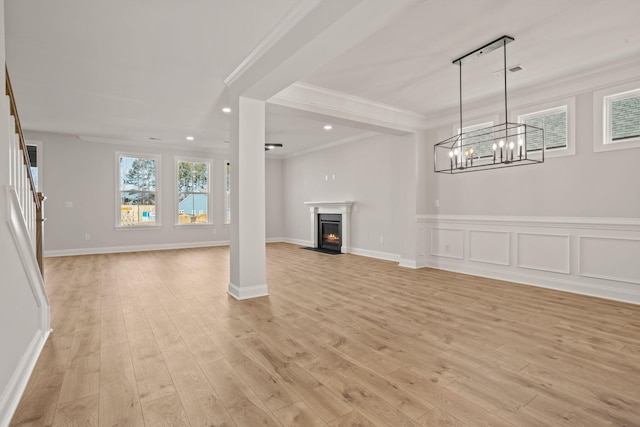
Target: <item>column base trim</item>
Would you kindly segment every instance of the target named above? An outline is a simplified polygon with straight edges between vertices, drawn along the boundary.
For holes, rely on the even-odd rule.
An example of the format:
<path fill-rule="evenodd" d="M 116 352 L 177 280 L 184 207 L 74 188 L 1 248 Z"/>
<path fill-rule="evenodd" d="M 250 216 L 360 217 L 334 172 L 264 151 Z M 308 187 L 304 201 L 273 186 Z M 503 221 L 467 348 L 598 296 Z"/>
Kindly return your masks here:
<path fill-rule="evenodd" d="M 228 288 L 228 293 L 233 297 L 238 300 L 242 300 L 260 297 L 267 296 L 269 295 L 267 285 L 265 284 L 250 286 L 244 286 L 240 287 L 230 282 L 229 281 Z"/>

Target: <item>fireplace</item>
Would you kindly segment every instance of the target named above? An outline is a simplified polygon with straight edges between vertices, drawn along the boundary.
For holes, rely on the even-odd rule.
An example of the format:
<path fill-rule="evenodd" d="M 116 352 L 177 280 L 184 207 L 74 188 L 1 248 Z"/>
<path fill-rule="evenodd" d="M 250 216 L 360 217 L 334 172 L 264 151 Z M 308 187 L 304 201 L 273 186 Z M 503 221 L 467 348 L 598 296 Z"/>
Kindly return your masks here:
<path fill-rule="evenodd" d="M 341 222 L 342 214 L 318 214 L 318 248 L 337 252 L 341 252 L 342 241 L 342 226 Z"/>
<path fill-rule="evenodd" d="M 310 239 L 309 246 L 312 248 L 331 251 L 337 253 L 350 253 L 350 227 L 351 209 L 354 201 L 340 201 L 320 202 L 310 201 L 303 203 L 309 207 L 310 215 Z M 325 220 L 324 230 L 320 223 L 321 217 Z"/>

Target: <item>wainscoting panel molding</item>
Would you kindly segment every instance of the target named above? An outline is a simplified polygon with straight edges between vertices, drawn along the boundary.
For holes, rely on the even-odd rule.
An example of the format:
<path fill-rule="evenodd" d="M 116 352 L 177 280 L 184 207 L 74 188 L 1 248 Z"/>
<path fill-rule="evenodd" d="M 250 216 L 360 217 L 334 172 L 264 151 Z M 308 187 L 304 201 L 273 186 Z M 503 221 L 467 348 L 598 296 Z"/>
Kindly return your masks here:
<path fill-rule="evenodd" d="M 582 294 L 640 304 L 640 218 L 608 218 L 526 217 L 454 215 L 417 215 L 415 233 L 419 240 L 416 246 L 415 268 L 430 267 Z M 413 266 L 408 261 L 404 266 Z"/>
<path fill-rule="evenodd" d="M 431 256 L 460 259 L 464 259 L 464 230 L 458 229 L 437 228 L 433 228 L 431 235 Z"/>
<path fill-rule="evenodd" d="M 468 231 L 469 239 L 469 261 L 508 266 L 510 263 L 510 233 L 506 231 L 497 231 L 472 229 Z"/>
<path fill-rule="evenodd" d="M 582 276 L 615 281 L 632 283 L 640 285 L 640 239 L 600 237 L 581 236 L 579 245 L 580 255 L 580 269 L 579 274 Z"/>
<path fill-rule="evenodd" d="M 570 235 L 564 235 L 533 233 L 516 233 L 517 249 L 517 267 L 557 273 L 570 274 Z"/>

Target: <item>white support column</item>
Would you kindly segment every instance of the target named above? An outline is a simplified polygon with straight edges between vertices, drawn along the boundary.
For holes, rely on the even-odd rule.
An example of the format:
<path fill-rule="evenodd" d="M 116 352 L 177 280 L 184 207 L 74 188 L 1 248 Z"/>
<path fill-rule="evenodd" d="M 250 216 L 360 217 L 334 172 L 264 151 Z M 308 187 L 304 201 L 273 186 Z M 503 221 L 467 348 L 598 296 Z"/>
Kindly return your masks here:
<path fill-rule="evenodd" d="M 230 264 L 230 280 L 227 293 L 240 300 L 268 295 L 266 280 L 266 256 L 265 191 L 265 158 L 264 154 L 265 134 L 265 101 L 239 97 L 235 101 L 231 126 L 231 219 Z"/>

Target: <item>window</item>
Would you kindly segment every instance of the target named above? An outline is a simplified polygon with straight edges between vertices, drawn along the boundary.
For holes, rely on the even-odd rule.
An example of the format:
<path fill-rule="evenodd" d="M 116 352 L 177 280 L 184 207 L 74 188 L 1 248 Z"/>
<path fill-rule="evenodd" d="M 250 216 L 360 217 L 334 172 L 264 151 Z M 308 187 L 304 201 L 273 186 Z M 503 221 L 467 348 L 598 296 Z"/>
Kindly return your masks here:
<path fill-rule="evenodd" d="M 516 123 L 521 123 L 543 129 L 544 133 L 545 151 L 545 158 L 559 157 L 571 155 L 575 155 L 575 144 L 574 140 L 575 130 L 575 98 L 571 97 L 551 102 L 533 105 L 529 107 L 515 110 L 513 114 L 516 118 Z M 526 145 L 529 152 L 541 150 L 542 141 L 537 132 L 530 135 L 527 139 Z"/>
<path fill-rule="evenodd" d="M 475 144 L 471 146 L 477 151 L 477 157 L 480 158 L 493 157 L 493 130 L 494 122 L 492 121 L 469 126 L 462 127 L 463 138 L 462 145 Z"/>
<path fill-rule="evenodd" d="M 598 152 L 614 150 L 636 148 L 640 148 L 640 82 L 636 81 L 608 88 L 594 92 L 594 151 Z"/>
<path fill-rule="evenodd" d="M 118 174 L 117 215 L 116 227 L 145 227 L 158 225 L 156 207 L 158 202 L 157 193 L 157 177 L 160 157 L 152 155 L 141 155 L 122 153 L 117 153 Z"/>
<path fill-rule="evenodd" d="M 206 224 L 210 224 L 209 209 L 210 200 L 209 189 L 209 179 L 210 161 L 177 159 L 177 212 L 179 225 Z"/>
<path fill-rule="evenodd" d="M 565 105 L 560 107 L 535 112 L 518 116 L 518 123 L 521 123 L 543 129 L 544 134 L 545 150 L 551 150 L 566 149 L 568 146 L 568 119 L 567 106 Z M 539 151 L 542 146 L 542 136 L 536 131 L 531 138 L 527 138 L 527 151 Z"/>
<path fill-rule="evenodd" d="M 605 127 L 606 131 L 604 143 L 609 144 L 624 142 L 640 141 L 640 89 L 604 97 L 605 109 L 606 113 L 605 120 Z"/>
<path fill-rule="evenodd" d="M 224 212 L 224 224 L 230 224 L 231 220 L 231 206 L 230 199 L 231 179 L 230 162 L 227 160 L 225 160 L 224 171 L 224 184 L 225 188 L 224 201 L 225 199 L 224 207 L 225 211 Z"/>
<path fill-rule="evenodd" d="M 27 151 L 30 163 L 30 168 L 32 176 L 34 180 L 35 187 L 37 192 L 43 192 L 42 179 L 42 142 L 38 141 L 26 141 Z"/>

